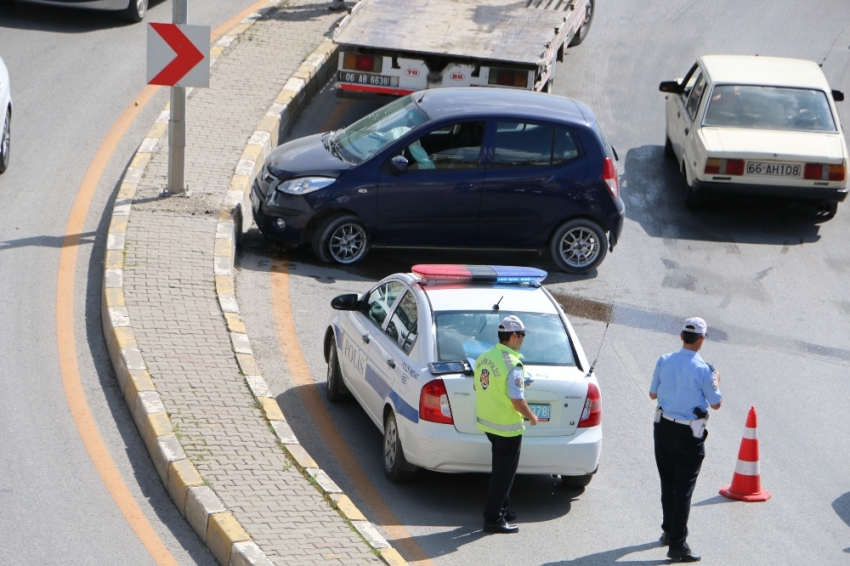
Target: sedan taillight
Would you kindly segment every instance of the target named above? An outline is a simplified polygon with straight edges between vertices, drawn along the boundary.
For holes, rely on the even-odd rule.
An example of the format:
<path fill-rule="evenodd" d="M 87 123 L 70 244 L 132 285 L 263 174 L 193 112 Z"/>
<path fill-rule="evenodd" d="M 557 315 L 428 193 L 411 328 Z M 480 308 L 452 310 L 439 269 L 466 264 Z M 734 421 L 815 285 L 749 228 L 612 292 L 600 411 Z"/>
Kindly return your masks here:
<path fill-rule="evenodd" d="M 710 158 L 706 160 L 705 171 L 706 174 L 725 175 L 733 175 L 740 176 L 744 174 L 744 161 L 739 159 L 726 159 Z"/>
<path fill-rule="evenodd" d="M 438 378 L 429 382 L 422 388 L 420 396 L 419 418 L 422 420 L 445 424 L 453 424 L 453 418 L 446 388 L 442 379 Z"/>
<path fill-rule="evenodd" d="M 844 165 L 812 164 L 810 163 L 805 165 L 804 174 L 805 179 L 817 180 L 840 181 L 844 180 L 845 176 L 845 169 Z"/>
<path fill-rule="evenodd" d="M 577 426 L 582 428 L 596 426 L 601 423 L 601 414 L 602 408 L 600 390 L 594 383 L 588 383 L 588 387 L 587 396 L 580 420 Z"/>

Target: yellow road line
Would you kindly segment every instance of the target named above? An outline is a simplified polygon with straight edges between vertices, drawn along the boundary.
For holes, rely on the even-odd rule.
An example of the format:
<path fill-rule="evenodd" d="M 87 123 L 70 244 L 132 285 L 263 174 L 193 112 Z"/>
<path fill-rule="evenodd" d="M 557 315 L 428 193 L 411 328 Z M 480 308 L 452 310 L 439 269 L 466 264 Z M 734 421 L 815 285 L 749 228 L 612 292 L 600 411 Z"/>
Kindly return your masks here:
<path fill-rule="evenodd" d="M 431 560 L 397 518 L 370 481 L 344 440 L 324 405 L 319 390 L 310 373 L 302 353 L 295 328 L 291 307 L 288 274 L 288 259 L 272 261 L 270 273 L 273 310 L 278 337 L 294 379 L 299 386 L 298 390 L 304 404 L 311 415 L 316 429 L 348 480 L 364 504 L 369 508 L 376 520 L 385 530 L 401 552 L 413 563 L 423 566 L 435 566 Z"/>
<path fill-rule="evenodd" d="M 71 415 L 94 466 L 119 509 L 154 560 L 161 565 L 178 565 L 176 561 L 146 518 L 127 487 L 104 443 L 90 410 L 81 384 L 77 355 L 76 337 L 74 331 L 74 313 L 75 279 L 79 245 L 91 203 L 104 170 L 118 145 L 138 115 L 160 88 L 148 85 L 122 113 L 110 129 L 95 153 L 79 188 L 67 222 L 59 261 L 56 306 L 57 343 L 61 380 Z M 267 4 L 267 0 L 260 0 L 212 31 L 210 40 L 214 41 L 249 15 Z"/>

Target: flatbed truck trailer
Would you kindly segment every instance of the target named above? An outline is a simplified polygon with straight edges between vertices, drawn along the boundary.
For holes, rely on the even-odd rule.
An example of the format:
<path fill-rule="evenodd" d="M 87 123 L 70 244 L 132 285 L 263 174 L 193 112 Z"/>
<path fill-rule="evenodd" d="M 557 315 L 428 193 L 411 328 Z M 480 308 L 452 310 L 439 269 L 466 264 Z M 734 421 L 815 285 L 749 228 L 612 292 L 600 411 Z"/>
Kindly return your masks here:
<path fill-rule="evenodd" d="M 557 62 L 563 60 L 566 47 L 580 44 L 586 37 L 593 17 L 595 0 L 360 0 L 335 30 L 333 38 L 340 48 L 336 91 L 338 96 L 357 97 L 376 95 L 400 96 L 429 88 L 465 86 L 472 87 L 502 87 L 551 92 Z"/>

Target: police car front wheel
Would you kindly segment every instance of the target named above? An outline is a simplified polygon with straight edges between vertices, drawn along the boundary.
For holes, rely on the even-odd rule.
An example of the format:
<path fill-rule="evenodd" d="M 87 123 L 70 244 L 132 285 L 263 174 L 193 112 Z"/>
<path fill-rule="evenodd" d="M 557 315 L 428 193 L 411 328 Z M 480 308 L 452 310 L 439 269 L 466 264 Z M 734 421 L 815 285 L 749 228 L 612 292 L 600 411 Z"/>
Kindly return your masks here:
<path fill-rule="evenodd" d="M 336 346 L 332 344 L 329 349 L 328 358 L 327 381 L 327 396 L 328 400 L 334 403 L 344 402 L 350 399 L 350 393 L 343 381 L 341 370 L 338 359 L 338 355 Z"/>
<path fill-rule="evenodd" d="M 393 482 L 400 483 L 412 481 L 416 474 L 418 467 L 408 463 L 405 458 L 394 413 L 391 410 L 386 417 L 384 429 L 383 458 L 386 477 Z"/>
<path fill-rule="evenodd" d="M 607 254 L 609 242 L 606 233 L 597 223 L 585 218 L 579 218 L 567 222 L 560 226 L 553 236 L 550 245 L 550 253 L 554 261 L 562 271 L 569 273 L 587 273 L 599 265 Z"/>

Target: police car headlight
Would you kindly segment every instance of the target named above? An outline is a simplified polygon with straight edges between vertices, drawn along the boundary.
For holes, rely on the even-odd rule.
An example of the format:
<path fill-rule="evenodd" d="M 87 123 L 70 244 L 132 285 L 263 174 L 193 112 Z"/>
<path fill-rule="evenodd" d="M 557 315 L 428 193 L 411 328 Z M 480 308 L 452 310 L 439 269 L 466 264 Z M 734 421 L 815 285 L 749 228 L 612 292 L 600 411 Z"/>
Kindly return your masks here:
<path fill-rule="evenodd" d="M 326 187 L 334 183 L 336 179 L 324 177 L 305 177 L 293 179 L 283 182 L 277 186 L 277 190 L 288 194 L 297 195 L 304 195 Z"/>

